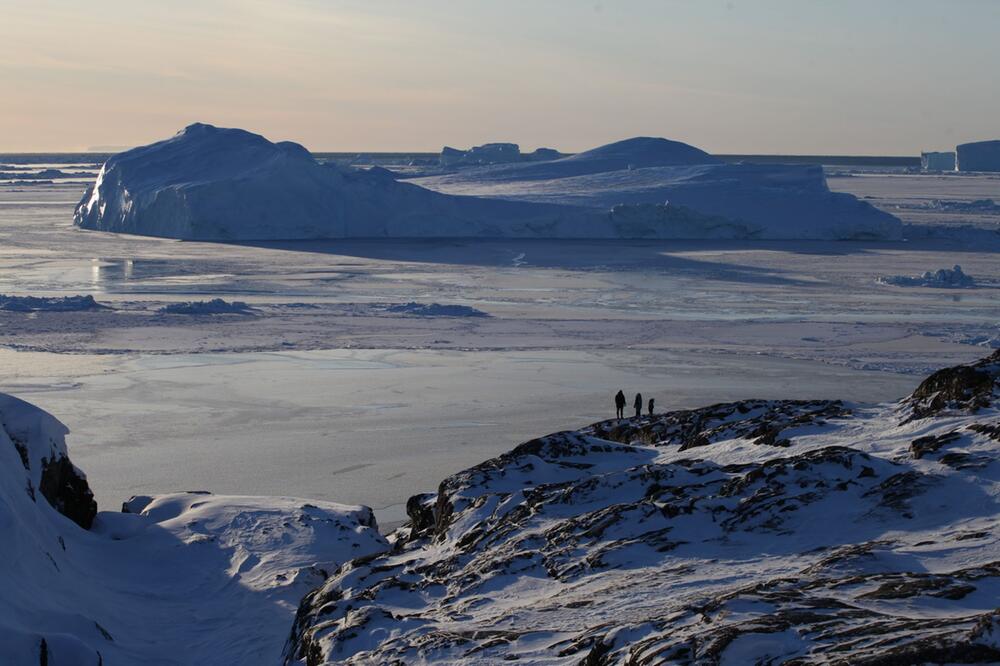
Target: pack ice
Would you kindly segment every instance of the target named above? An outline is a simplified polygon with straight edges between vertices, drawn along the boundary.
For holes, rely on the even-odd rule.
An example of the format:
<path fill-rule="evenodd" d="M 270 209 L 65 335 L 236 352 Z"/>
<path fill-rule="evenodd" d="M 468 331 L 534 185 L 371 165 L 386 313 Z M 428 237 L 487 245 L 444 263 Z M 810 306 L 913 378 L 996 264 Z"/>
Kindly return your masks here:
<path fill-rule="evenodd" d="M 186 239 L 226 241 L 360 237 L 751 238 L 884 239 L 899 238 L 901 222 L 850 195 L 828 191 L 821 167 L 725 164 L 692 146 L 663 139 L 636 138 L 571 156 L 462 169 L 455 173 L 404 182 L 380 172 L 318 163 L 303 146 L 289 142 L 274 143 L 248 131 L 195 124 L 166 140 L 116 155 L 105 164 L 76 209 L 75 222 L 81 228 Z"/>

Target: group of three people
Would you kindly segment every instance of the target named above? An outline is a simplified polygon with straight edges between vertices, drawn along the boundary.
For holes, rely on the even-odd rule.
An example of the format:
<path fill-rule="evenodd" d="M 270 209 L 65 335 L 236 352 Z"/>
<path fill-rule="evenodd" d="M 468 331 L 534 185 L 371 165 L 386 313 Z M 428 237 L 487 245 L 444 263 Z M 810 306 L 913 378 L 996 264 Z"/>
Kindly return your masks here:
<path fill-rule="evenodd" d="M 627 403 L 625 395 L 620 389 L 614 398 L 617 418 L 624 418 L 624 409 Z M 635 417 L 641 416 L 643 404 L 643 399 L 641 393 L 637 393 L 634 400 L 633 404 L 635 411 Z M 655 398 L 650 398 L 648 402 L 648 414 L 652 415 L 654 408 Z"/>

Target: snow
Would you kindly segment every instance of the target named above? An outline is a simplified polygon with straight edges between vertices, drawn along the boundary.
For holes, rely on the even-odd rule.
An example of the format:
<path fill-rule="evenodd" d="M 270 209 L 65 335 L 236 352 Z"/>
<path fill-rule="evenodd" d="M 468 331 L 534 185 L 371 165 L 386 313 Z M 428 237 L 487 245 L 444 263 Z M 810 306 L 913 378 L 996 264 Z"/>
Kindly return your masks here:
<path fill-rule="evenodd" d="M 252 314 L 255 310 L 245 302 L 239 301 L 228 302 L 220 298 L 216 298 L 208 301 L 197 301 L 173 303 L 160 307 L 157 311 L 162 314 L 212 315 L 217 314 Z"/>
<path fill-rule="evenodd" d="M 81 228 L 186 239 L 234 241 L 246 240 L 375 237 L 696 238 L 772 238 L 891 239 L 901 236 L 899 220 L 847 194 L 829 192 L 820 167 L 723 163 L 689 144 L 641 136 L 555 160 L 529 161 L 465 169 L 451 175 L 400 182 L 381 173 L 317 163 L 301 145 L 285 142 L 273 143 L 248 131 L 195 124 L 166 140 L 109 158 L 77 207 L 75 221 Z M 480 152 L 513 154 L 515 147 L 497 144 Z"/>
<path fill-rule="evenodd" d="M 48 665 L 142 663 L 158 666 L 204 663 L 227 664 L 275 664 L 300 597 L 346 560 L 386 549 L 369 508 L 281 498 L 228 497 L 199 493 L 178 493 L 129 501 L 131 513 L 100 512 L 89 532 L 56 511 L 38 491 L 43 463 L 66 456 L 65 427 L 52 416 L 23 401 L 0 394 L 0 548 L 0 590 L 0 662 L 15 664 L 37 664 L 44 649 Z M 26 452 L 23 463 L 18 447 Z"/>
<path fill-rule="evenodd" d="M 97 303 L 92 295 L 83 295 L 60 297 L 41 297 L 8 295 L 0 294 L 0 311 L 21 312 L 36 312 L 40 311 L 59 312 L 83 311 L 104 309 L 106 306 Z"/>
<path fill-rule="evenodd" d="M 881 276 L 877 279 L 880 283 L 897 286 L 914 287 L 957 288 L 966 288 L 975 286 L 975 282 L 972 277 L 965 274 L 959 265 L 955 265 L 952 269 L 939 269 L 935 271 L 926 271 L 919 277 L 903 276 Z"/>

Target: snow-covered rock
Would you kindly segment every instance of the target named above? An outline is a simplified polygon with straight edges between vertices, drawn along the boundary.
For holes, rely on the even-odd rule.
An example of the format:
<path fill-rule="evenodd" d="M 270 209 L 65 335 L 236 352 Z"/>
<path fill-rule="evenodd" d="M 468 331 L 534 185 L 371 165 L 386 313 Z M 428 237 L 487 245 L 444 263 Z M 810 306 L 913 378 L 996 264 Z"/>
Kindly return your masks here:
<path fill-rule="evenodd" d="M 634 419 L 612 420 L 526 442 L 508 453 L 443 480 L 437 492 L 414 496 L 407 507 L 411 522 L 390 535 L 391 551 L 348 563 L 303 601 L 285 654 L 286 664 L 453 663 L 588 664 L 899 664 L 1000 662 L 998 595 L 1000 591 L 1000 523 L 1000 355 L 973 364 L 943 370 L 929 377 L 910 397 L 894 404 L 860 405 L 837 401 L 751 400 Z"/>
<path fill-rule="evenodd" d="M 925 271 L 921 276 L 883 276 L 876 278 L 878 282 L 889 285 L 913 287 L 958 288 L 973 287 L 975 283 L 972 277 L 964 273 L 959 265 L 955 265 L 952 269 L 939 269 L 935 271 Z"/>
<path fill-rule="evenodd" d="M 247 131 L 193 124 L 172 138 L 111 157 L 76 209 L 74 221 L 81 228 L 196 240 L 260 240 L 367 237 L 674 238 L 897 238 L 900 221 L 847 194 L 829 192 L 820 167 L 768 165 L 727 165 L 692 146 L 663 139 L 635 138 L 563 158 L 464 169 L 450 175 L 404 183 L 383 173 L 317 163 L 303 146 L 288 142 L 274 143 Z"/>
<path fill-rule="evenodd" d="M 126 503 L 128 513 L 98 512 L 85 478 L 66 457 L 65 426 L 41 409 L 0 393 L 0 665 L 95 666 L 102 664 L 146 664 L 153 666 L 208 664 L 272 664 L 277 662 L 300 598 L 345 561 L 383 551 L 387 546 L 368 508 L 281 498 L 226 497 L 194 492 L 134 499 Z"/>

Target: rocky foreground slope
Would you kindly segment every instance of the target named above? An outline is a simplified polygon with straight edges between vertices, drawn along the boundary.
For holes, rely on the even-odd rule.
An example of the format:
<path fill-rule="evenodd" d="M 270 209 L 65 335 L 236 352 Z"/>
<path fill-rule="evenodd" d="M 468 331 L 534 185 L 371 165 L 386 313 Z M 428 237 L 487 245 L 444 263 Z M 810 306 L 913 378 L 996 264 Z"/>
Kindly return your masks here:
<path fill-rule="evenodd" d="M 1000 354 L 979 363 L 938 371 L 900 403 L 869 406 L 837 401 L 749 401 L 600 424 L 537 439 L 443 481 L 437 493 L 415 496 L 407 505 L 411 523 L 390 535 L 391 551 L 349 561 L 302 601 L 285 653 L 286 664 L 488 664 L 509 662 L 537 664 L 899 664 L 1000 662 L 1000 503 Z"/>

